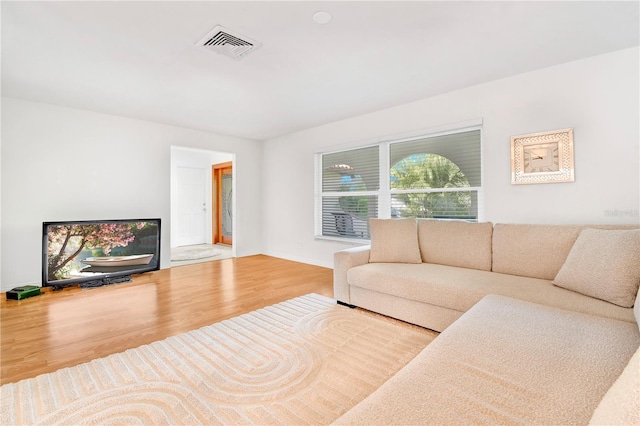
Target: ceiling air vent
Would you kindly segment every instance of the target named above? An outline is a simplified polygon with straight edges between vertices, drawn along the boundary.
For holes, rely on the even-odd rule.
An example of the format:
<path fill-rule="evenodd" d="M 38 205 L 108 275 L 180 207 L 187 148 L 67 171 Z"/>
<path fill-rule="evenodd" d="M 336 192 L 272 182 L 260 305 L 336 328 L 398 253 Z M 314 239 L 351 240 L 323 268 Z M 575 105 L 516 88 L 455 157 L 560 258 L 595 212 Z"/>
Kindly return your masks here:
<path fill-rule="evenodd" d="M 235 33 L 221 26 L 217 26 L 196 44 L 196 45 L 215 52 L 221 54 L 225 55 L 237 60 L 242 58 L 252 51 L 261 46 L 261 43 L 257 42 L 237 33 Z"/>

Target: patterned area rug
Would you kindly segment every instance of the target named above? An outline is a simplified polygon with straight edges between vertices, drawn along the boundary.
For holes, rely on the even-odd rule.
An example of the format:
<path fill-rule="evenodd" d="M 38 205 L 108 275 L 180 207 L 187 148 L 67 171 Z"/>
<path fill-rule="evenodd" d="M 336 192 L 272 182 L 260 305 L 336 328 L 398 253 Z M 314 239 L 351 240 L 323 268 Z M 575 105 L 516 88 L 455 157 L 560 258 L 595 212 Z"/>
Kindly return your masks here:
<path fill-rule="evenodd" d="M 374 314 L 337 305 L 334 300 L 313 293 L 196 330 L 83 364 L 1 387 L 0 424 L 269 424 L 326 424 L 333 421 L 376 389 L 409 361 L 435 337 L 433 333 L 417 327 L 411 327 Z"/>
<path fill-rule="evenodd" d="M 201 259 L 219 256 L 223 252 L 217 249 L 216 249 L 214 245 L 206 244 L 199 245 L 175 247 L 171 249 L 171 261 L 184 261 Z"/>

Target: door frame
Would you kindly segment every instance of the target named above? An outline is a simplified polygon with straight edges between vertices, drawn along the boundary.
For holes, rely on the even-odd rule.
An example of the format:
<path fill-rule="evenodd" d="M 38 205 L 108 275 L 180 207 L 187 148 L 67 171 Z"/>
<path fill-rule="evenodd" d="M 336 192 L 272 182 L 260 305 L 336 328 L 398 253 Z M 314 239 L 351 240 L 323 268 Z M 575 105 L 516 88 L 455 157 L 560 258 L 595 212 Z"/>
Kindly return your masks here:
<path fill-rule="evenodd" d="M 221 188 L 222 182 L 221 175 L 226 172 L 233 175 L 233 162 L 229 161 L 212 165 L 212 200 L 215 200 L 212 217 L 212 244 L 224 244 L 232 246 L 233 244 L 233 237 L 225 237 L 222 233 L 222 193 Z M 231 205 L 233 206 L 233 199 L 234 195 L 232 195 Z M 231 212 L 233 217 L 235 212 Z"/>

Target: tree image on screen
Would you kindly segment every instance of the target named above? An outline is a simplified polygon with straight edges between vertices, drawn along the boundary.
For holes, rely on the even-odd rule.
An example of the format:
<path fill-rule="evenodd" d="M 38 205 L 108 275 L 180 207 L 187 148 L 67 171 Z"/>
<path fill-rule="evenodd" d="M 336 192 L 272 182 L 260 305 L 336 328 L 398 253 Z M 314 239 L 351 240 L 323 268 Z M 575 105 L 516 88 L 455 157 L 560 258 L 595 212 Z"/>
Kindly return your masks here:
<path fill-rule="evenodd" d="M 115 247 L 126 247 L 139 237 L 145 234 L 144 229 L 154 225 L 143 222 L 128 223 L 111 223 L 84 225 L 74 225 L 54 226 L 50 227 L 47 233 L 48 237 L 48 275 L 50 280 L 68 278 L 73 270 L 79 269 L 73 260 L 84 250 L 100 249 L 107 257 Z"/>

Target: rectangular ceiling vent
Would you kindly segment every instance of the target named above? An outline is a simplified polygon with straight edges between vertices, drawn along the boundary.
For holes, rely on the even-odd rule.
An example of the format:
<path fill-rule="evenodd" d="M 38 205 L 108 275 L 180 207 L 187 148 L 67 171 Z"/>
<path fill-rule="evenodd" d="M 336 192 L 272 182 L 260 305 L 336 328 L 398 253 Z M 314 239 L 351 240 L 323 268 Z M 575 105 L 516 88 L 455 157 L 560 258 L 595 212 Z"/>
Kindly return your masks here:
<path fill-rule="evenodd" d="M 242 58 L 252 51 L 261 46 L 261 43 L 255 41 L 249 38 L 229 30 L 221 26 L 217 26 L 199 41 L 196 45 L 215 52 L 221 54 L 225 55 L 237 60 Z"/>

